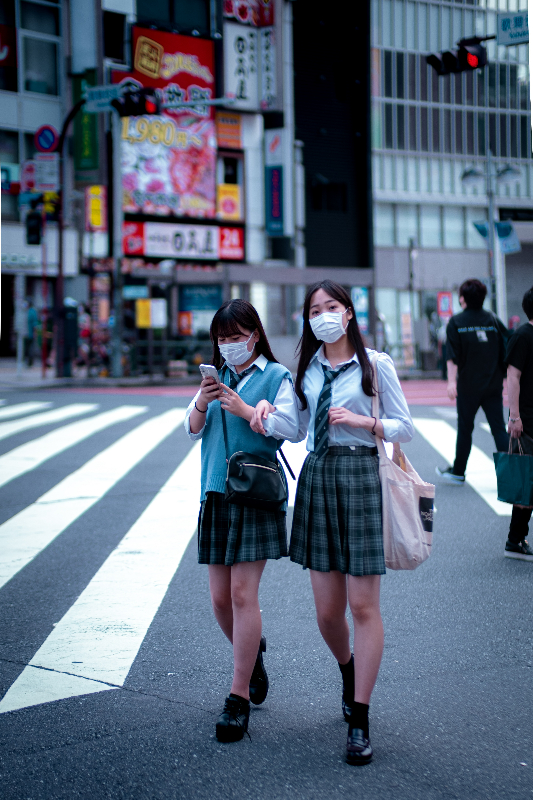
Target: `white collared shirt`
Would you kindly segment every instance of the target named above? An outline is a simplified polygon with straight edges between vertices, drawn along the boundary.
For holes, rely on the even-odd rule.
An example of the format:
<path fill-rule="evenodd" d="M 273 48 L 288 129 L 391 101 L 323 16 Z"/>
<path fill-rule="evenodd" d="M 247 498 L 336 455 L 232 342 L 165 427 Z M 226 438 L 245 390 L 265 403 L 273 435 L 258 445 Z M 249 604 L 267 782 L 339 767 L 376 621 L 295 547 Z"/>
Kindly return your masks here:
<path fill-rule="evenodd" d="M 266 420 L 262 420 L 266 435 L 278 439 L 296 440 L 298 433 L 298 404 L 292 383 L 286 376 L 282 381 L 274 400 L 275 411 L 269 414 Z M 201 439 L 205 428 L 205 424 L 198 433 L 192 433 L 190 429 L 190 415 L 200 394 L 199 390 L 187 409 L 184 425 L 186 432 L 190 439 L 194 441 Z M 250 366 L 255 366 L 263 372 L 268 362 L 264 355 L 260 355 Z M 240 393 L 254 371 L 245 376 L 238 384 L 235 391 Z M 225 365 L 237 375 L 237 371 L 233 365 Z"/>
<path fill-rule="evenodd" d="M 380 412 L 386 441 L 394 442 L 409 442 L 414 434 L 414 428 L 408 407 L 400 385 L 392 359 L 387 354 L 381 353 L 378 358 L 377 367 L 380 398 Z M 318 400 L 324 384 L 323 365 L 332 370 L 322 345 L 311 360 L 304 377 L 303 390 L 309 406 L 303 411 L 299 402 L 299 429 L 297 441 L 302 441 L 307 436 L 307 450 L 314 451 L 315 414 Z M 335 365 L 335 370 L 347 363 L 354 362 L 350 367 L 333 380 L 331 387 L 332 392 L 331 407 L 343 407 L 356 414 L 372 418 L 371 407 L 372 399 L 363 392 L 361 381 L 362 371 L 355 353 L 350 361 Z M 329 444 L 335 446 L 352 446 L 356 445 L 375 446 L 375 436 L 363 428 L 353 428 L 347 425 L 329 425 Z M 375 351 L 367 349 L 367 353 L 370 359 Z"/>

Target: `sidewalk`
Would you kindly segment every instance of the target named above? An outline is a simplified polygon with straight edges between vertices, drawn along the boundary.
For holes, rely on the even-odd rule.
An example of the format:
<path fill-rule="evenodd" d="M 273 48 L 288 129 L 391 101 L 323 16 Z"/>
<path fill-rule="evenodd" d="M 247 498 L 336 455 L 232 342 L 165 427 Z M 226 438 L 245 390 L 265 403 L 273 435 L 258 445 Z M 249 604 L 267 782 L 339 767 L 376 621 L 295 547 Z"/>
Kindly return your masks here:
<path fill-rule="evenodd" d="M 93 377 L 55 378 L 53 368 L 47 369 L 47 374 L 44 379 L 41 374 L 41 365 L 37 364 L 30 368 L 24 365 L 21 374 L 17 375 L 15 359 L 2 358 L 0 362 L 0 391 L 18 391 L 44 389 L 57 389 L 101 393 L 145 394 L 180 397 L 193 397 L 199 386 L 199 382 L 194 375 L 186 379 L 167 378 L 161 374 L 152 376 L 126 377 L 118 379 L 110 377 Z M 406 377 L 400 373 L 401 385 L 409 405 L 438 406 L 455 406 L 455 401 L 451 401 L 447 395 L 445 381 L 434 377 L 423 379 L 401 379 Z M 504 406 L 508 406 L 505 384 L 504 385 Z"/>

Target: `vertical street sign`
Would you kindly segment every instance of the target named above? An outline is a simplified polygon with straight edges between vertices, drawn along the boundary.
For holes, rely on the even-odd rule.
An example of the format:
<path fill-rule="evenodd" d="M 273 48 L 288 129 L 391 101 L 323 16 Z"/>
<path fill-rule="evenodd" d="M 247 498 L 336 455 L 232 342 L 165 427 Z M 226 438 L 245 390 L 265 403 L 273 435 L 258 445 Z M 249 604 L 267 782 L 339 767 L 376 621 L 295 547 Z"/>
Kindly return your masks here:
<path fill-rule="evenodd" d="M 35 188 L 37 192 L 55 192 L 59 191 L 59 153 L 36 153 L 34 158 L 35 162 Z"/>

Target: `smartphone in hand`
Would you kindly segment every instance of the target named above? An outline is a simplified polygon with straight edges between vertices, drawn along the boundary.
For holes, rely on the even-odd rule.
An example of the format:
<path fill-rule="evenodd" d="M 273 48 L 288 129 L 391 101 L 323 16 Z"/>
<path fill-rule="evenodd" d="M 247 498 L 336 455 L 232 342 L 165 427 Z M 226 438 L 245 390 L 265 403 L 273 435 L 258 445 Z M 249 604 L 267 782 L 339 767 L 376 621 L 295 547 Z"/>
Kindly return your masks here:
<path fill-rule="evenodd" d="M 220 380 L 217 369 L 212 365 L 200 364 L 199 367 L 202 377 L 203 378 L 209 378 L 207 377 L 213 378 L 220 386 Z"/>

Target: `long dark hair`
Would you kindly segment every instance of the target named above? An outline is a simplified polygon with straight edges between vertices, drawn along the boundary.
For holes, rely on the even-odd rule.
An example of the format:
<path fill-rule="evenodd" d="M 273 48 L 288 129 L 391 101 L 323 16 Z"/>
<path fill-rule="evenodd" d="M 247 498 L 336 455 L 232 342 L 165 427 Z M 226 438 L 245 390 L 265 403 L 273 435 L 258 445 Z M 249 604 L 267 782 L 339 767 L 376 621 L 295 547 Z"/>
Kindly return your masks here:
<path fill-rule="evenodd" d="M 242 299 L 234 299 L 223 304 L 216 313 L 213 318 L 210 329 L 210 336 L 213 346 L 212 364 L 219 370 L 224 362 L 218 344 L 218 336 L 226 337 L 242 333 L 242 329 L 253 332 L 257 329 L 259 333 L 259 339 L 255 346 L 257 355 L 264 355 L 267 360 L 278 363 L 273 354 L 257 311 L 251 303 Z"/>
<path fill-rule="evenodd" d="M 349 295 L 343 287 L 337 283 L 330 280 L 324 280 L 314 284 L 308 288 L 304 301 L 303 312 L 303 331 L 296 351 L 299 357 L 295 387 L 296 393 L 302 404 L 303 408 L 307 408 L 307 402 L 303 389 L 303 381 L 305 373 L 313 356 L 317 351 L 322 343 L 313 333 L 309 320 L 311 300 L 315 292 L 320 289 L 352 311 L 353 316 L 348 323 L 347 330 L 348 340 L 354 348 L 362 371 L 362 387 L 365 394 L 372 397 L 374 393 L 372 368 L 368 358 L 358 325 L 353 304 Z"/>

